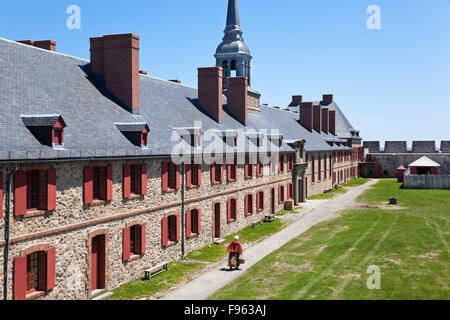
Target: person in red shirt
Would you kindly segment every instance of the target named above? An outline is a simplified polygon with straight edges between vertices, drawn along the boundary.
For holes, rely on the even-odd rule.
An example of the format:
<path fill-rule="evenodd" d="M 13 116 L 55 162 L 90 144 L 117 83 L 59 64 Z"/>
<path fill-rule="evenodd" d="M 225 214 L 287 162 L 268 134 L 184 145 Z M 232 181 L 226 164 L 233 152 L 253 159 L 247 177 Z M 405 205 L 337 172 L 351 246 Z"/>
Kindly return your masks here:
<path fill-rule="evenodd" d="M 241 254 L 242 256 L 243 252 L 242 247 L 239 241 L 239 237 L 237 236 L 236 236 L 234 241 L 231 242 L 227 249 L 229 253 L 228 262 L 228 266 L 230 267 L 230 271 L 233 267 L 236 269 L 238 269 L 240 265 L 239 260 Z"/>

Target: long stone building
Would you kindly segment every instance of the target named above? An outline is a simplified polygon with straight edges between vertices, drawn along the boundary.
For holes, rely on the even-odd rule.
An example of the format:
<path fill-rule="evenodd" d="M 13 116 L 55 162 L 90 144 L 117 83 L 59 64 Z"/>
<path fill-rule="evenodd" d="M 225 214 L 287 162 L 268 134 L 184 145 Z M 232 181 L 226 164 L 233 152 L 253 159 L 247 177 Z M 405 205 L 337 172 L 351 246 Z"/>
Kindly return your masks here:
<path fill-rule="evenodd" d="M 224 41 L 216 51 L 217 67 L 198 68 L 198 88 L 187 86 L 176 80 L 160 80 L 139 69 L 139 36 L 132 34 L 107 35 L 90 39 L 90 61 L 58 53 L 54 41 L 15 41 L 0 39 L 0 258 L 3 266 L 0 276 L 1 288 L 0 297 L 10 299 L 87 299 L 140 277 L 146 269 L 167 261 L 173 261 L 283 209 L 285 201 L 292 199 L 297 205 L 311 195 L 323 192 L 358 176 L 358 164 L 361 157 L 361 138 L 329 93 L 319 101 L 307 102 L 295 94 L 289 107 L 284 110 L 260 104 L 261 94 L 249 86 L 251 54 L 242 39 L 237 0 L 230 0 Z"/>

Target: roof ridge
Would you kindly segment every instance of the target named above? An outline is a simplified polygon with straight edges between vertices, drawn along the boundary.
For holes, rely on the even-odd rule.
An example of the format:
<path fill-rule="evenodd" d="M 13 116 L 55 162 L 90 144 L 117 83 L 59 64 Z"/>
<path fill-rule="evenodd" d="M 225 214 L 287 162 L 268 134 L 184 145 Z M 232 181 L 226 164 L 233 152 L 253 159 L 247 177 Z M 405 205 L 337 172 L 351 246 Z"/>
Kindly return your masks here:
<path fill-rule="evenodd" d="M 7 39 L 0 37 L 0 40 L 3 41 L 20 46 L 24 46 L 24 47 L 32 49 L 39 50 L 46 53 L 59 55 L 75 59 L 85 61 L 89 63 L 91 61 L 82 58 L 70 55 L 55 51 L 52 51 L 45 49 L 40 48 L 26 44 L 21 43 L 16 41 Z"/>

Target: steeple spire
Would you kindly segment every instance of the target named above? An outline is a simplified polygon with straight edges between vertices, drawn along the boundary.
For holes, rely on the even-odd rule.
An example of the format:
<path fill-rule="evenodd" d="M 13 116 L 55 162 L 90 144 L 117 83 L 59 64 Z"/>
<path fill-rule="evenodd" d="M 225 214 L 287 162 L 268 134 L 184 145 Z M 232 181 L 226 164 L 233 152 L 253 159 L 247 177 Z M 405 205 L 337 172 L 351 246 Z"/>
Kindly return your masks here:
<path fill-rule="evenodd" d="M 252 57 L 249 49 L 244 42 L 242 35 L 243 33 L 240 26 L 240 20 L 238 4 L 238 0 L 228 0 L 228 6 L 226 26 L 224 32 L 225 34 L 220 45 L 218 47 L 215 54 L 216 62 L 216 66 L 219 66 L 223 68 L 223 85 L 226 90 L 226 82 L 228 77 L 233 76 L 247 76 L 250 85 L 250 65 Z"/>
<path fill-rule="evenodd" d="M 233 30 L 240 30 L 240 20 L 239 15 L 238 0 L 228 0 L 227 24 L 225 32 Z"/>

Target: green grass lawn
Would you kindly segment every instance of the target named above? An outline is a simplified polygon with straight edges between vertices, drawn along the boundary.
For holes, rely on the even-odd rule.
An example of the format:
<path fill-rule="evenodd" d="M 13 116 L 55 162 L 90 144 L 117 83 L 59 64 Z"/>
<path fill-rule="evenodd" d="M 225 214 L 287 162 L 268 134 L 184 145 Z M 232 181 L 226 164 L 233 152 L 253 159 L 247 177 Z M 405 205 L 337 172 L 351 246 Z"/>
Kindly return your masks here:
<path fill-rule="evenodd" d="M 373 179 L 367 178 L 359 178 L 352 180 L 346 183 L 342 184 L 343 187 L 354 187 L 362 185 L 372 180 Z"/>
<path fill-rule="evenodd" d="M 165 291 L 178 284 L 184 281 L 188 281 L 204 267 L 203 263 L 173 262 L 169 264 L 169 270 L 158 275 L 150 280 L 139 279 L 121 286 L 113 291 L 114 295 L 109 300 L 129 300 L 141 297 L 154 295 L 156 293 Z M 240 238 L 240 242 L 243 244 L 263 239 L 281 230 L 286 225 L 277 217 L 272 223 L 263 223 L 254 229 L 250 226 L 237 233 Z M 227 255 L 226 249 L 229 243 L 234 239 L 234 234 L 225 238 L 225 243 L 219 245 L 212 244 L 200 250 L 191 253 L 186 257 L 190 259 L 208 262 L 215 262 L 219 261 Z"/>
<path fill-rule="evenodd" d="M 114 295 L 109 300 L 132 300 L 141 297 L 150 296 L 158 292 L 167 290 L 184 280 L 189 280 L 193 275 L 195 271 L 199 271 L 203 264 L 199 263 L 173 262 L 169 264 L 168 270 L 154 277 L 150 280 L 144 280 L 144 278 L 139 279 L 121 286 L 113 291 Z"/>
<path fill-rule="evenodd" d="M 243 244 L 263 239 L 281 230 L 285 225 L 279 218 L 275 218 L 273 222 L 269 223 L 262 223 L 259 227 L 253 228 L 250 226 L 238 232 L 240 242 Z M 226 249 L 230 242 L 233 241 L 236 233 L 225 238 L 225 242 L 221 244 L 212 244 L 207 246 L 202 249 L 192 252 L 186 257 L 193 260 L 197 260 L 211 262 L 217 262 L 226 257 L 227 253 Z"/>
<path fill-rule="evenodd" d="M 309 197 L 308 196 L 308 200 L 320 200 L 331 199 L 338 195 L 346 193 L 349 190 L 342 188 L 344 187 L 340 187 L 337 189 L 332 189 L 329 191 L 325 192 L 321 194 L 316 195 Z"/>
<path fill-rule="evenodd" d="M 403 190 L 395 179 L 383 179 L 357 199 L 371 205 L 343 212 L 340 218 L 317 225 L 305 233 L 263 259 L 236 280 L 214 294 L 210 299 L 222 299 L 226 300 L 245 299 L 253 300 L 268 299 L 296 300 L 309 299 L 449 299 L 450 276 L 449 227 L 450 205 L 450 190 Z M 377 290 L 369 290 L 366 284 L 370 275 L 367 270 L 372 265 L 379 267 L 380 271 L 381 288 Z M 399 197 L 399 206 L 389 207 L 386 203 L 391 196 Z"/>

